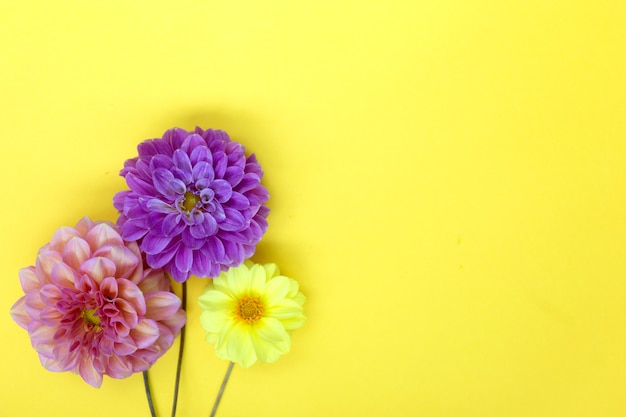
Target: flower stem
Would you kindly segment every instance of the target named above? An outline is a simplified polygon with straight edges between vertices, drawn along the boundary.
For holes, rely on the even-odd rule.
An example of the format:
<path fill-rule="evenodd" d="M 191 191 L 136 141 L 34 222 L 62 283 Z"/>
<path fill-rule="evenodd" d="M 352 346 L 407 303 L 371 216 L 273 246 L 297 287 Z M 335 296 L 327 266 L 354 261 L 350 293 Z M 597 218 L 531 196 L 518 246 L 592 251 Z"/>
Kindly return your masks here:
<path fill-rule="evenodd" d="M 185 329 L 186 325 L 184 325 L 181 330 L 180 337 L 180 341 L 178 358 L 176 376 L 174 392 L 174 396 L 172 406 L 172 410 L 171 417 L 175 417 L 176 413 L 177 404 L 179 387 L 182 364 L 183 354 L 185 335 Z M 182 282 L 182 310 L 185 311 L 186 310 L 187 296 L 187 287 L 186 282 Z"/>
<path fill-rule="evenodd" d="M 233 368 L 234 364 L 234 362 L 230 362 L 229 366 L 223 380 L 218 394 L 215 401 L 213 408 L 211 412 L 210 417 L 214 417 L 216 412 L 227 383 Z"/>
<path fill-rule="evenodd" d="M 143 371 L 143 378 L 146 395 L 151 415 L 151 417 L 156 417 L 156 414 L 154 406 L 150 388 L 148 377 L 148 373 L 147 371 Z"/>

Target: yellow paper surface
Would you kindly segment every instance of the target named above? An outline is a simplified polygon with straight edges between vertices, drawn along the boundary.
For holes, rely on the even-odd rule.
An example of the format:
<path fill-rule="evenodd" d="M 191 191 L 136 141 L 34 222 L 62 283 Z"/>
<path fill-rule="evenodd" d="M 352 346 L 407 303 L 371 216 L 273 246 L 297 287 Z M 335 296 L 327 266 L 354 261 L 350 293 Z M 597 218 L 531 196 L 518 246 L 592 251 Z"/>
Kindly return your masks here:
<path fill-rule="evenodd" d="M 0 4 L 0 178 L 3 194 L 0 257 L 4 286 L 1 292 L 0 417 L 131 417 L 149 415 L 140 374 L 125 380 L 105 379 L 102 389 L 93 389 L 72 373 L 49 373 L 41 365 L 25 331 L 10 320 L 8 309 L 22 294 L 17 270 L 34 262 L 37 251 L 61 225 L 73 225 L 82 216 L 115 221 L 111 197 L 126 186 L 117 173 L 143 139 L 158 137 L 172 126 L 222 128 L 260 159 L 271 196 L 270 227 L 253 259 L 278 263 L 283 273 L 298 280 L 306 296 L 307 325 L 293 334 L 292 351 L 275 364 L 235 369 L 217 416 L 626 417 L 626 37 L 626 5 L 622 0 L 526 1 L 121 1 L 6 1 Z M 178 417 L 207 416 L 228 363 L 216 359 L 211 345 L 204 344 L 196 300 L 207 281 L 193 278 L 189 283 L 189 318 Z M 170 414 L 176 352 L 174 348 L 150 372 L 160 417 Z"/>

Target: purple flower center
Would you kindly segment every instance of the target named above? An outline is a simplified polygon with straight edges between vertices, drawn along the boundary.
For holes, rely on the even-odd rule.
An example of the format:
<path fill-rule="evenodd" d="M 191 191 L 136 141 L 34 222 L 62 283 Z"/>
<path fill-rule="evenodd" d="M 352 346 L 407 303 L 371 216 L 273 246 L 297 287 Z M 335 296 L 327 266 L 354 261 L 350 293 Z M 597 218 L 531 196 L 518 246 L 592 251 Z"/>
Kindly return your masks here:
<path fill-rule="evenodd" d="M 184 195 L 184 199 L 182 203 L 182 207 L 187 213 L 191 211 L 192 209 L 196 207 L 197 203 L 201 201 L 201 198 L 193 193 L 189 191 L 187 191 Z"/>

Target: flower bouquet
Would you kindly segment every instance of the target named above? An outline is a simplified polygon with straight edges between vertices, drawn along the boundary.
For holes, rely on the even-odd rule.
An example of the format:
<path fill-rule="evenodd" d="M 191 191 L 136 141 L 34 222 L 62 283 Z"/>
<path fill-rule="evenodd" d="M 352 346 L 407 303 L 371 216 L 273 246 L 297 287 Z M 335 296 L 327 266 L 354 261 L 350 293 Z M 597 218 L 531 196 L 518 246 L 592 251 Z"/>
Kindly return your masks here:
<path fill-rule="evenodd" d="M 210 415 L 215 413 L 234 363 L 246 368 L 257 362 L 274 362 L 291 348 L 291 332 L 304 324 L 303 306 L 305 299 L 296 281 L 282 275 L 275 264 L 255 264 L 250 259 L 267 228 L 269 192 L 261 183 L 263 172 L 254 155 L 246 156 L 244 147 L 219 130 L 197 128 L 191 132 L 176 128 L 165 132 L 162 138 L 147 140 L 138 145 L 138 156 L 126 161 L 121 173 L 130 189 L 116 193 L 113 203 L 119 214 L 116 224 L 84 217 L 73 227 L 61 227 L 39 251 L 34 265 L 21 269 L 19 277 L 24 294 L 11 308 L 12 319 L 27 331 L 43 366 L 50 371 L 78 373 L 90 386 L 100 387 L 104 376 L 123 378 L 142 372 L 150 414 L 156 417 L 147 371 L 174 343 L 180 334 L 180 347 L 172 412 L 175 416 L 183 352 L 186 317 L 187 290 L 186 281 L 193 277 L 210 278 L 206 290 L 198 299 L 202 312 L 199 319 L 206 332 L 206 341 L 214 345 L 217 358 L 231 361 Z M 182 284 L 182 298 L 173 293 L 171 279 Z"/>

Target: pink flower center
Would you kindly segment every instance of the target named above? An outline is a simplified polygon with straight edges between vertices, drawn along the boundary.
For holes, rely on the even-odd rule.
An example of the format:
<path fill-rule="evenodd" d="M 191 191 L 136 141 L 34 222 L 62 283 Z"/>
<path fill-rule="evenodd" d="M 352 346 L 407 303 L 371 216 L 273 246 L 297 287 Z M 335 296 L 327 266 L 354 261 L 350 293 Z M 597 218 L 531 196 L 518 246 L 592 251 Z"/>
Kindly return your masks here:
<path fill-rule="evenodd" d="M 249 324 L 253 324 L 257 322 L 262 318 L 264 313 L 264 309 L 263 305 L 261 301 L 258 297 L 251 297 L 245 296 L 239 300 L 236 306 L 235 311 L 236 317 L 240 320 Z"/>
<path fill-rule="evenodd" d="M 86 331 L 94 330 L 99 333 L 103 329 L 100 327 L 101 319 L 96 314 L 96 309 L 91 310 L 87 309 L 84 309 L 81 314 L 81 318 L 84 320 Z"/>

